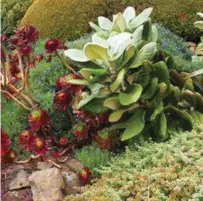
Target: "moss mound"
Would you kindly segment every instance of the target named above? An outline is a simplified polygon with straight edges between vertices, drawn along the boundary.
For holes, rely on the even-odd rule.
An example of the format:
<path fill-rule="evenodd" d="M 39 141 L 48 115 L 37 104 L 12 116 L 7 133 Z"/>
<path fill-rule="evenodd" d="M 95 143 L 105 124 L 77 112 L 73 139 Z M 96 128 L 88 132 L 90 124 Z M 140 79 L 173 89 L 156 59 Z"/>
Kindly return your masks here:
<path fill-rule="evenodd" d="M 41 37 L 54 37 L 65 40 L 68 39 L 74 39 L 79 37 L 86 33 L 90 30 L 88 23 L 90 20 L 95 21 L 99 15 L 104 15 L 105 10 L 105 4 L 104 0 L 59 0 L 55 1 L 45 0 L 35 0 L 27 12 L 22 20 L 21 25 L 30 24 L 35 25 L 40 31 Z"/>
<path fill-rule="evenodd" d="M 112 161 L 110 167 L 104 168 L 100 171 L 105 175 L 93 185 L 85 187 L 82 194 L 70 196 L 65 200 L 70 201 L 98 201 L 102 200 L 109 201 L 138 201 L 147 200 L 156 201 L 158 200 L 165 201 L 184 200 L 199 201 L 203 199 L 203 152 L 203 133 L 198 133 L 194 131 L 190 132 L 181 132 L 175 133 L 175 136 L 169 141 L 162 143 L 143 142 L 139 145 L 135 145 L 133 148 L 127 149 L 125 153 Z"/>
<path fill-rule="evenodd" d="M 14 32 L 17 26 L 23 17 L 28 8 L 32 3 L 32 0 L 1 0 L 1 32 L 6 34 L 8 35 L 12 35 Z"/>
<path fill-rule="evenodd" d="M 145 8 L 150 7 L 154 7 L 154 10 L 152 16 L 154 22 L 160 23 L 167 27 L 175 33 L 184 37 L 190 36 L 192 38 L 199 37 L 200 33 L 198 29 L 194 28 L 194 22 L 198 20 L 197 12 L 203 9 L 203 0 L 144 0 L 122 0 L 124 1 L 116 0 L 59 0 L 55 1 L 45 0 L 35 0 L 27 12 L 22 20 L 21 25 L 32 24 L 38 27 L 40 31 L 42 37 L 55 37 L 59 39 L 68 40 L 77 38 L 90 31 L 88 23 L 90 21 L 96 21 L 98 16 L 102 15 L 111 16 L 119 11 L 123 11 L 125 7 L 130 6 L 135 7 L 138 13 Z"/>

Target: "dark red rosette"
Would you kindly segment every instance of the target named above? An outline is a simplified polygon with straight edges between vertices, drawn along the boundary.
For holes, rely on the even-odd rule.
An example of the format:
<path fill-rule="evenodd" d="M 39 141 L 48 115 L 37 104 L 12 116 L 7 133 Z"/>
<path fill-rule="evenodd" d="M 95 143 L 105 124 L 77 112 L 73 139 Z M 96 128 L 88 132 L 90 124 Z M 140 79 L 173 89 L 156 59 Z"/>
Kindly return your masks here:
<path fill-rule="evenodd" d="M 108 131 L 107 129 L 103 129 L 103 130 L 98 131 L 96 137 L 95 135 L 95 139 L 96 141 L 98 146 L 103 149 L 107 150 L 111 150 L 115 147 L 116 143 L 116 139 L 117 141 L 116 137 L 117 137 L 115 132 L 113 131 Z"/>
<path fill-rule="evenodd" d="M 77 138 L 78 141 L 82 141 L 88 136 L 90 128 L 90 125 L 89 124 L 85 124 L 82 122 L 80 122 L 76 124 L 75 125 L 73 129 L 74 130 L 74 134 Z"/>
<path fill-rule="evenodd" d="M 64 50 L 68 49 L 68 47 L 64 45 L 62 41 L 60 40 L 58 40 L 54 38 L 50 39 L 45 43 L 45 46 L 46 52 L 51 54 L 54 53 L 59 49 L 64 49 Z"/>
<path fill-rule="evenodd" d="M 12 162 L 16 159 L 17 155 L 17 152 L 11 149 L 10 149 L 7 154 L 5 160 L 5 162 L 11 163 Z"/>
<path fill-rule="evenodd" d="M 84 86 L 86 85 L 78 85 L 70 84 L 68 81 L 72 79 L 82 79 L 82 77 L 80 77 L 80 76 L 73 73 L 68 73 L 70 74 L 64 75 L 58 78 L 57 83 L 57 87 L 60 89 L 65 89 L 63 88 L 69 89 L 70 92 L 74 94 L 75 94 L 79 92 L 86 87 Z"/>
<path fill-rule="evenodd" d="M 21 132 L 19 136 L 19 142 L 20 146 L 28 151 L 30 151 L 32 148 L 33 144 L 34 134 L 29 130 L 25 130 Z"/>
<path fill-rule="evenodd" d="M 17 35 L 21 40 L 29 42 L 35 42 L 39 37 L 39 32 L 36 27 L 35 27 L 31 25 L 26 25 L 26 26 L 19 28 L 16 33 L 16 37 Z"/>
<path fill-rule="evenodd" d="M 65 137 L 61 137 L 59 141 L 60 143 L 60 145 L 67 145 L 68 143 L 68 139 Z"/>
<path fill-rule="evenodd" d="M 11 142 L 10 138 L 6 132 L 2 129 L 1 130 L 1 156 L 2 158 L 6 157 L 7 154 L 10 149 Z"/>
<path fill-rule="evenodd" d="M 69 91 L 66 90 L 62 90 L 60 91 L 55 94 L 54 101 L 55 108 L 58 110 L 66 110 L 71 103 L 73 99 L 71 94 L 67 92 Z"/>
<path fill-rule="evenodd" d="M 31 46 L 32 45 L 26 44 L 28 45 L 25 45 L 19 48 L 19 50 L 22 56 L 27 56 L 33 52 L 33 50 Z"/>
<path fill-rule="evenodd" d="M 91 179 L 91 172 L 89 168 L 85 167 L 78 173 L 79 181 L 80 181 L 80 185 L 83 186 L 89 183 Z"/>
<path fill-rule="evenodd" d="M 37 131 L 41 129 L 44 130 L 46 126 L 48 126 L 50 122 L 50 117 L 48 113 L 47 112 L 47 111 L 37 108 L 38 109 L 35 109 L 29 114 L 28 119 L 31 129 L 32 130 L 33 130 Z"/>
<path fill-rule="evenodd" d="M 43 137 L 36 136 L 33 141 L 33 148 L 36 155 L 40 155 L 43 156 L 49 152 L 48 145 L 47 141 L 42 138 Z"/>

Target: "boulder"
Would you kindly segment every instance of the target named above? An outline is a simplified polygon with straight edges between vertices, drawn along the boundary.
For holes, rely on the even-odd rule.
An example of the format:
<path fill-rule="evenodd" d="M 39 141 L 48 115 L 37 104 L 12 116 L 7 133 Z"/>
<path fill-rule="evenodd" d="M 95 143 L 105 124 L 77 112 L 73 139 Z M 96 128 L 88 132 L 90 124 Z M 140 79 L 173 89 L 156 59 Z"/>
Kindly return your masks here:
<path fill-rule="evenodd" d="M 34 172 L 29 178 L 30 183 L 33 195 L 33 200 L 36 201 L 59 201 L 63 198 L 61 190 L 64 186 L 64 183 L 63 178 L 59 169 L 55 168 L 49 168 L 51 169 L 47 169 Z"/>

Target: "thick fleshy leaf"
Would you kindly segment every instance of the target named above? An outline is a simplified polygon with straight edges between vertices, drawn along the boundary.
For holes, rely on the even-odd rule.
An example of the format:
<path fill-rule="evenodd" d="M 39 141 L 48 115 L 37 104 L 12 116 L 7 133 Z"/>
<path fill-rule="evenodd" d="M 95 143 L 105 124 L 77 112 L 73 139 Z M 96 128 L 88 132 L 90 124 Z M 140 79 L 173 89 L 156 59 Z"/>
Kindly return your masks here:
<path fill-rule="evenodd" d="M 98 59 L 107 60 L 109 59 L 108 53 L 108 49 L 105 47 L 101 46 L 97 44 L 89 43 L 87 43 L 84 48 L 84 51 L 86 55 L 90 60 L 94 60 Z"/>
<path fill-rule="evenodd" d="M 123 13 L 124 19 L 125 17 L 126 24 L 128 24 L 134 17 L 135 19 L 136 14 L 135 9 L 132 7 L 127 7 Z"/>
<path fill-rule="evenodd" d="M 116 91 L 123 81 L 125 76 L 126 71 L 124 68 L 121 70 L 120 71 L 118 74 L 117 78 L 116 79 L 110 86 L 111 91 L 114 92 Z"/>
<path fill-rule="evenodd" d="M 76 79 L 71 79 L 66 82 L 72 84 L 77 85 L 87 85 L 88 84 L 86 80 Z"/>
<path fill-rule="evenodd" d="M 107 73 L 107 69 L 94 69 L 88 68 L 84 68 L 80 70 L 81 75 L 86 79 L 89 79 L 91 75 L 101 76 L 106 74 Z"/>
<path fill-rule="evenodd" d="M 125 109 L 121 109 L 114 111 L 109 115 L 109 120 L 108 118 L 109 122 L 114 123 L 112 122 L 116 122 L 120 120 L 122 116 L 126 111 Z"/>
<path fill-rule="evenodd" d="M 141 109 L 137 109 L 132 117 L 127 121 L 127 125 L 125 130 L 122 134 L 121 139 L 121 141 L 124 141 L 129 139 L 141 133 L 144 128 L 145 124 L 145 111 Z"/>
<path fill-rule="evenodd" d="M 111 97 L 105 100 L 103 105 L 108 108 L 112 110 L 117 110 L 121 105 L 119 101 L 118 96 L 113 96 L 115 97 Z"/>
<path fill-rule="evenodd" d="M 200 29 L 203 29 L 203 21 L 197 21 L 194 23 L 195 27 L 196 27 Z"/>
<path fill-rule="evenodd" d="M 192 117 L 194 121 L 194 124 L 198 126 L 203 126 L 203 113 L 200 112 L 195 110 L 191 110 L 190 112 L 189 110 L 189 113 Z"/>
<path fill-rule="evenodd" d="M 99 84 L 94 84 L 96 85 L 92 86 L 91 91 L 92 93 L 90 94 L 86 94 L 85 98 L 84 96 L 83 98 L 79 103 L 77 109 L 79 109 L 88 103 L 96 97 L 100 90 L 100 89 L 104 87 L 103 85 Z"/>
<path fill-rule="evenodd" d="M 82 50 L 74 49 L 69 49 L 64 51 L 64 55 L 70 58 L 71 60 L 81 62 L 85 62 L 89 61 L 89 59 Z"/>
<path fill-rule="evenodd" d="M 101 28 L 94 23 L 93 22 L 89 22 L 90 27 L 96 31 L 97 32 L 101 31 Z"/>
<path fill-rule="evenodd" d="M 93 35 L 92 38 L 92 43 L 97 44 L 100 46 L 107 48 L 109 47 L 109 43 L 108 43 L 106 39 L 105 41 L 105 39 L 98 36 L 97 33 Z"/>
<path fill-rule="evenodd" d="M 121 65 L 124 66 L 125 66 L 130 59 L 135 55 L 135 50 L 136 52 L 135 48 L 136 47 L 132 45 L 130 46 L 125 50 L 123 60 Z"/>
<path fill-rule="evenodd" d="M 98 18 L 98 23 L 101 28 L 105 30 L 110 30 L 111 29 L 113 24 L 112 23 L 109 19 L 101 16 L 99 17 Z"/>
<path fill-rule="evenodd" d="M 142 65 L 145 60 L 151 60 L 155 55 L 157 51 L 157 44 L 155 42 L 151 42 L 147 44 L 143 47 L 141 49 L 137 54 L 135 58 L 135 59 L 130 66 L 130 68 L 136 68 Z"/>
<path fill-rule="evenodd" d="M 154 131 L 154 133 L 157 139 L 161 140 L 165 140 L 167 137 L 167 120 L 165 115 L 163 112 L 161 113 L 156 117 L 155 121 L 152 122 L 152 127 Z"/>
<path fill-rule="evenodd" d="M 122 105 L 126 106 L 131 104 L 137 102 L 140 97 L 142 93 L 143 88 L 142 87 L 141 85 L 137 84 L 133 84 L 131 87 L 130 91 L 127 93 L 121 92 L 119 95 L 119 100 Z"/>
<path fill-rule="evenodd" d="M 148 21 L 150 15 L 151 15 L 153 8 L 148 8 L 146 9 L 142 12 L 135 18 L 129 23 L 130 28 L 133 29 L 134 29 Z"/>
<path fill-rule="evenodd" d="M 157 91 L 158 83 L 158 78 L 153 78 L 149 86 L 148 87 L 143 93 L 141 97 L 141 98 L 145 100 L 148 99 L 152 98 L 156 91 Z"/>
<path fill-rule="evenodd" d="M 118 13 L 113 21 L 113 23 L 111 31 L 120 32 L 120 33 L 125 31 L 125 30 L 127 26 L 126 27 L 126 22 L 122 14 L 123 13 Z"/>
<path fill-rule="evenodd" d="M 107 40 L 110 45 L 110 50 L 109 52 L 112 56 L 111 61 L 115 60 L 121 56 L 128 46 L 132 45 L 133 44 L 134 44 L 132 36 L 132 34 L 124 32 L 124 33 L 119 34 L 111 37 Z"/>
<path fill-rule="evenodd" d="M 150 121 L 156 120 L 154 119 L 158 116 L 156 115 L 159 115 L 164 109 L 163 101 L 161 101 L 159 105 L 155 108 L 153 113 L 150 118 Z"/>
<path fill-rule="evenodd" d="M 92 100 L 87 104 L 84 106 L 85 110 L 89 112 L 99 114 L 107 111 L 108 110 L 107 108 L 103 106 L 104 100 L 105 99 L 94 99 Z"/>
<path fill-rule="evenodd" d="M 134 41 L 136 46 L 138 46 L 141 41 L 143 36 L 143 32 L 144 26 L 142 25 L 140 26 L 134 31 L 133 36 Z"/>

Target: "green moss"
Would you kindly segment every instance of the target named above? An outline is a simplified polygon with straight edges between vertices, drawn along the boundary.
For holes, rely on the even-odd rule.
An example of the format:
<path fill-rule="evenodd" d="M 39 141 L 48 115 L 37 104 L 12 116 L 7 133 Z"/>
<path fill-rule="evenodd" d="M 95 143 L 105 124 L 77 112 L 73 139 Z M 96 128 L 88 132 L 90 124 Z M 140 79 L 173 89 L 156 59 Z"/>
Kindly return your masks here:
<path fill-rule="evenodd" d="M 93 176 L 97 176 L 101 174 L 98 173 L 98 168 L 100 168 L 103 166 L 107 166 L 110 162 L 113 155 L 112 153 L 106 150 L 102 150 L 94 145 L 95 144 L 88 146 L 84 147 L 81 149 L 76 151 L 75 157 L 82 162 L 82 164 L 90 169 L 91 169 Z"/>
<path fill-rule="evenodd" d="M 32 5 L 28 10 L 23 19 L 21 25 L 30 24 L 37 26 L 40 31 L 41 37 L 55 37 L 61 39 L 68 40 L 77 38 L 87 33 L 90 29 L 88 23 L 90 20 L 95 21 L 98 15 L 105 15 L 105 1 L 103 0 L 59 0 L 55 1 L 45 0 L 35 0 Z"/>
<path fill-rule="evenodd" d="M 32 1 L 33 0 L 1 0 L 1 32 L 6 34 L 8 35 L 12 35 L 14 32 L 21 19 L 22 19 L 29 6 L 31 5 Z"/>
<path fill-rule="evenodd" d="M 203 196 L 202 186 L 203 172 L 202 168 L 203 162 L 202 153 L 203 155 L 203 133 L 198 133 L 194 131 L 190 132 L 175 132 L 171 140 L 163 143 L 143 142 L 140 144 L 135 144 L 133 148 L 127 148 L 126 152 L 120 156 L 117 156 L 112 162 L 111 167 L 102 168 L 100 172 L 103 174 L 102 178 L 97 182 L 91 186 L 85 187 L 83 193 L 79 195 L 70 196 L 65 200 L 72 201 L 88 201 L 92 200 L 97 201 L 97 200 L 114 201 L 135 201 L 148 200 L 149 198 L 153 201 L 160 200 L 166 201 L 183 200 L 202 200 Z"/>
<path fill-rule="evenodd" d="M 54 37 L 65 40 L 71 40 L 80 37 L 89 31 L 90 31 L 88 23 L 90 21 L 96 21 L 97 16 L 105 15 L 108 17 L 115 13 L 119 11 L 123 11 L 125 7 L 130 6 L 135 7 L 138 13 L 145 8 L 150 7 L 155 7 L 152 15 L 153 21 L 161 24 L 167 27 L 172 31 L 178 35 L 185 37 L 191 36 L 192 38 L 200 36 L 200 31 L 196 28 L 194 28 L 194 22 L 198 20 L 198 16 L 195 14 L 203 8 L 203 0 L 144 0 L 146 1 L 140 0 L 84 0 L 60 0 L 56 1 L 42 0 L 35 0 L 25 15 L 20 25 L 32 24 L 38 27 L 40 31 L 41 37 Z"/>

